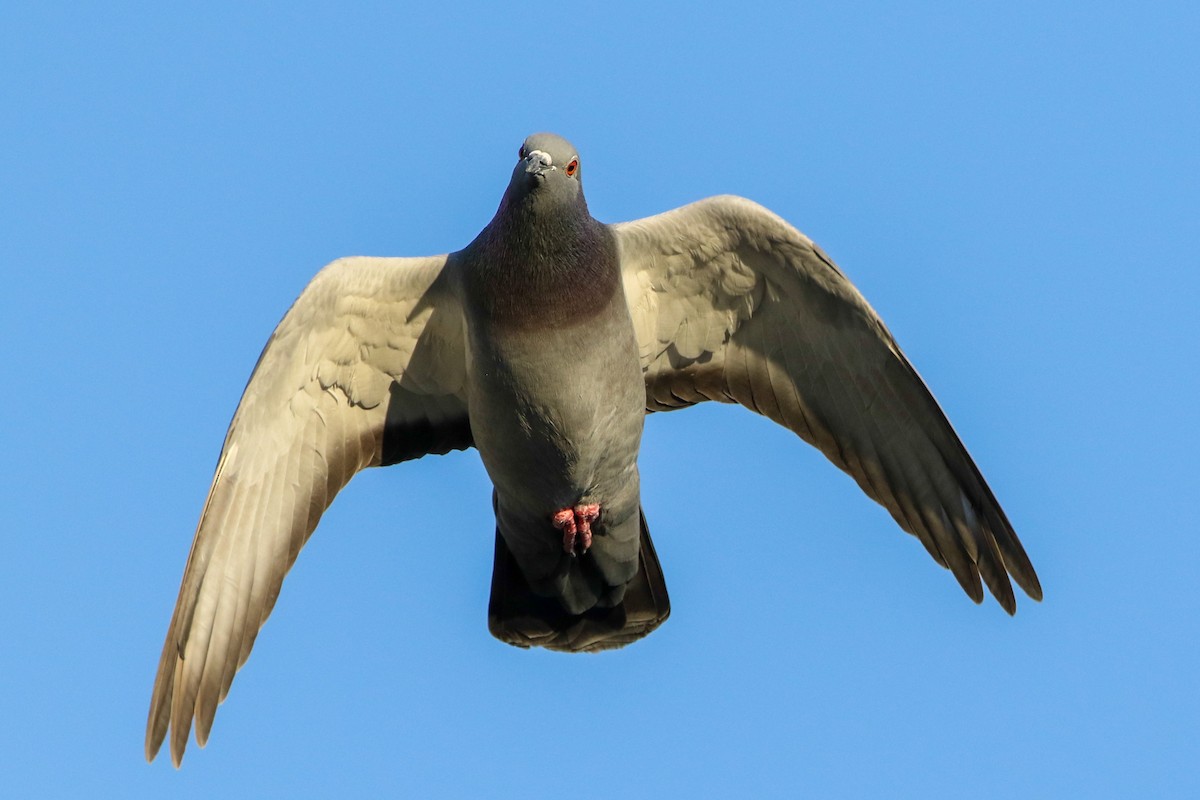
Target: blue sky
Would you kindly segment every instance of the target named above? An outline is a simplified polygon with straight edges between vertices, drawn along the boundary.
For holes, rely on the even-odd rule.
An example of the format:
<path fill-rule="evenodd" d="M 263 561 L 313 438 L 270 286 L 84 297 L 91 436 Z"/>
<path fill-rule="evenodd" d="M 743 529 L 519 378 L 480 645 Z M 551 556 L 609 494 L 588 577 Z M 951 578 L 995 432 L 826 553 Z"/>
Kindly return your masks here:
<path fill-rule="evenodd" d="M 1200 14 L 1187 3 L 748 3 L 710 14 L 691 4 L 354 4 L 197 4 L 7 4 L 0 17 L 0 230 L 7 290 L 0 294 L 5 521 L 0 569 L 0 786 L 9 796 L 324 796 L 511 797 L 568 789 L 587 796 L 1042 797 L 1193 796 L 1198 791 L 1197 522 L 1197 243 L 1200 239 Z M 1009 619 L 991 599 L 979 608 L 850 481 L 789 433 L 736 407 L 697 408 L 649 419 L 642 455 L 643 498 L 673 599 L 673 618 L 644 642 L 593 658 L 516 650 L 491 639 L 484 623 L 494 538 L 488 482 L 474 452 L 362 473 L 336 501 L 298 562 L 203 751 L 191 745 L 181 771 L 141 757 L 150 686 L 192 533 L 228 421 L 261 346 L 288 305 L 322 264 L 344 254 L 433 254 L 463 247 L 493 214 L 521 139 L 534 130 L 558 131 L 582 150 L 590 209 L 605 222 L 642 217 L 715 193 L 741 193 L 772 208 L 822 244 L 869 298 L 933 389 L 1016 526 L 1047 591 Z"/>

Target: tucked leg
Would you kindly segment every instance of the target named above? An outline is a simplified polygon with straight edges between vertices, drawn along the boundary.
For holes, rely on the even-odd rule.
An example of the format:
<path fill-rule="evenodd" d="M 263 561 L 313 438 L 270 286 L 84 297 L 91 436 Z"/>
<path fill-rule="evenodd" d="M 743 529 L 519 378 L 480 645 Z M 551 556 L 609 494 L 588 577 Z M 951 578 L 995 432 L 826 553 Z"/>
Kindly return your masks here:
<path fill-rule="evenodd" d="M 566 553 L 574 555 L 577 542 L 580 548 L 580 554 L 586 553 L 592 544 L 591 524 L 598 519 L 600 511 L 600 505 L 594 504 L 580 504 L 570 508 L 564 508 L 554 513 L 552 517 L 552 525 L 563 532 L 563 548 Z"/>

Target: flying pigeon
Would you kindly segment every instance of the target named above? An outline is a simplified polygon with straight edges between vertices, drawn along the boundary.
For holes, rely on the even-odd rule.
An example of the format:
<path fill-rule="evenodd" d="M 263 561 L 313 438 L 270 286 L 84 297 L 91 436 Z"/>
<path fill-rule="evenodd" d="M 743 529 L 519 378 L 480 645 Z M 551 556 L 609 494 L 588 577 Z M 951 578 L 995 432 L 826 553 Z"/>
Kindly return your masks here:
<path fill-rule="evenodd" d="M 344 257 L 319 271 L 266 343 L 230 425 L 188 559 L 153 687 L 144 750 L 152 761 L 169 731 L 172 760 L 178 767 L 194 720 L 198 745 L 206 744 L 216 712 L 277 599 L 284 576 L 336 494 L 359 470 L 474 446 L 494 486 L 495 552 L 488 620 L 490 633 L 509 644 L 576 652 L 620 647 L 652 632 L 670 615 L 669 598 L 640 503 L 637 459 L 645 415 L 707 401 L 734 402 L 772 419 L 815 446 L 918 539 L 976 603 L 983 601 L 982 581 L 1009 614 L 1016 610 L 1010 575 L 1030 597 L 1041 600 L 1039 580 L 1009 521 L 940 408 L 875 311 L 819 246 L 779 217 L 747 199 L 721 195 L 638 221 L 607 226 L 591 217 L 583 195 L 581 157 L 568 141 L 550 133 L 527 137 L 495 216 L 466 248 L 447 255 L 412 258 Z"/>

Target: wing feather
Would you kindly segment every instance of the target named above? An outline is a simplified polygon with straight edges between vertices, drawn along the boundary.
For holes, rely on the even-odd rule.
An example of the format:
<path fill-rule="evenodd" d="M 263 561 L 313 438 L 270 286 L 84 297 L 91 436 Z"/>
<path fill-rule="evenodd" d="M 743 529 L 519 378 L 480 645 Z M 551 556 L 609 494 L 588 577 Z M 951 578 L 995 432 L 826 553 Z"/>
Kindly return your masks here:
<path fill-rule="evenodd" d="M 466 360 L 462 313 L 450 280 L 453 262 L 441 256 L 416 259 L 343 259 L 323 269 L 300 296 L 266 344 L 231 423 L 187 563 L 159 665 L 147 724 L 146 755 L 151 760 L 169 734 L 172 761 L 179 765 L 194 720 L 197 743 L 205 745 L 216 713 L 277 599 L 285 575 L 337 492 L 362 468 L 472 445 L 464 389 Z"/>
<path fill-rule="evenodd" d="M 737 402 L 791 429 L 854 478 L 866 493 L 886 508 L 901 527 L 918 538 L 936 562 L 950 569 L 966 593 L 979 603 L 985 584 L 1009 614 L 1016 610 L 1009 575 L 1034 599 L 1041 599 L 1041 585 L 1016 534 L 948 420 L 879 317 L 827 255 L 809 239 L 774 214 L 740 197 L 715 197 L 659 216 L 613 226 L 619 242 L 627 298 L 637 334 L 647 388 L 647 410 L 664 412 L 708 399 Z"/>

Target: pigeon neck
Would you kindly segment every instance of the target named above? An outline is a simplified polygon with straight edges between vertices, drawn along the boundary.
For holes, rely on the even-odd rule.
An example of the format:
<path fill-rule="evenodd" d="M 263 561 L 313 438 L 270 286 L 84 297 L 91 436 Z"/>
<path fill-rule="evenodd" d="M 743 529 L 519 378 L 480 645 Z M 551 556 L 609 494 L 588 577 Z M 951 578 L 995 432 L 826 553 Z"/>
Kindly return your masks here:
<path fill-rule="evenodd" d="M 580 244 L 590 240 L 594 223 L 581 197 L 578 204 L 560 202 L 530 194 L 513 201 L 506 198 L 502 204 L 493 223 L 501 240 L 523 259 L 525 269 L 540 271 L 574 270 L 582 266 L 574 256 Z"/>
<path fill-rule="evenodd" d="M 573 319 L 582 321 L 606 305 L 619 285 L 615 242 L 606 227 L 592 218 L 582 200 L 577 203 L 546 203 L 528 195 L 517 199 L 505 198 L 495 216 L 474 245 L 468 282 L 476 302 L 493 321 L 506 327 L 525 328 L 555 326 Z"/>

